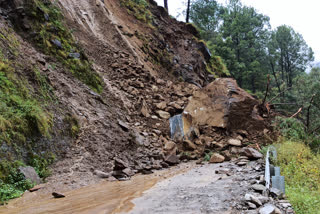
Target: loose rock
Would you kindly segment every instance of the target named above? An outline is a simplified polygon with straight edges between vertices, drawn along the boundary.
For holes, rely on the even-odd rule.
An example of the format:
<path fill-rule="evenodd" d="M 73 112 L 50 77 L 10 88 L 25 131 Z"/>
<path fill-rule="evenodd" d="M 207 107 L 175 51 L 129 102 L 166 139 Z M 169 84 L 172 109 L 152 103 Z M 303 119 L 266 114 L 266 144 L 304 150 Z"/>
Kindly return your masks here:
<path fill-rule="evenodd" d="M 210 157 L 209 163 L 220 163 L 224 162 L 225 158 L 225 157 L 217 153 L 213 153 L 215 154 L 212 154 L 211 159 Z"/>
<path fill-rule="evenodd" d="M 262 202 L 256 197 L 255 196 L 250 194 L 246 194 L 245 196 L 245 200 L 251 202 L 260 207 L 261 205 L 262 207 Z"/>
<path fill-rule="evenodd" d="M 247 148 L 249 147 L 243 149 L 243 154 L 249 158 L 250 159 L 259 159 L 263 157 L 263 155 L 259 152 L 256 150 L 252 148 Z"/>
<path fill-rule="evenodd" d="M 164 119 L 169 119 L 171 117 L 170 113 L 163 111 L 160 110 L 156 112 L 159 116 L 160 117 Z"/>
<path fill-rule="evenodd" d="M 52 195 L 54 198 L 63 198 L 66 196 L 60 193 L 54 192 L 53 192 Z"/>
<path fill-rule="evenodd" d="M 236 139 L 229 139 L 228 142 L 229 145 L 234 146 L 242 146 L 242 144 L 240 140 Z"/>
<path fill-rule="evenodd" d="M 19 171 L 24 175 L 25 179 L 27 179 L 31 180 L 32 183 L 40 184 L 41 182 L 41 180 L 39 176 L 33 167 L 29 166 L 25 166 L 27 167 L 19 167 Z"/>

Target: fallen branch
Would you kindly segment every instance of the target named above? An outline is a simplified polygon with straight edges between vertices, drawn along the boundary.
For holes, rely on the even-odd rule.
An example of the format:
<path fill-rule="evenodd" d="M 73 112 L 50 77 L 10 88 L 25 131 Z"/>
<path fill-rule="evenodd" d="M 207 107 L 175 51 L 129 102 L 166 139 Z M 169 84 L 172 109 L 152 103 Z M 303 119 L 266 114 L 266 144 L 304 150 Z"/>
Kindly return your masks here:
<path fill-rule="evenodd" d="M 301 107 L 297 112 L 290 117 L 290 118 L 294 118 L 296 116 L 301 112 L 303 108 Z"/>

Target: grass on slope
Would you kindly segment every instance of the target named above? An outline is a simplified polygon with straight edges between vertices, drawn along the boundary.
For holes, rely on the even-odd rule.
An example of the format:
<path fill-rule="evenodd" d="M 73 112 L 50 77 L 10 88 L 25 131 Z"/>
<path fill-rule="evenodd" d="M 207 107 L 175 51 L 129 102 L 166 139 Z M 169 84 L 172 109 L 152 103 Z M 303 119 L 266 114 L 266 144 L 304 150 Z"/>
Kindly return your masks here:
<path fill-rule="evenodd" d="M 275 145 L 277 146 L 278 152 L 278 164 L 281 168 L 281 173 L 285 176 L 286 188 L 286 194 L 288 198 L 293 206 L 296 213 L 299 214 L 315 214 L 320 213 L 320 154 L 314 154 L 308 146 L 303 143 L 299 143 L 290 141 L 286 141 Z"/>

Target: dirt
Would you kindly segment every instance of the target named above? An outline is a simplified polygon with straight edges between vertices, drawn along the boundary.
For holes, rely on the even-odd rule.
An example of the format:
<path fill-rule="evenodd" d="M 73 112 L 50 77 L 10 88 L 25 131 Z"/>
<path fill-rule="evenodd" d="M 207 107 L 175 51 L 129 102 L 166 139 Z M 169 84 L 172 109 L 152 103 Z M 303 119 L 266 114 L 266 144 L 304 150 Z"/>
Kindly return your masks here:
<path fill-rule="evenodd" d="M 0 213 L 7 213 L 18 214 L 22 213 L 27 214 L 54 213 L 108 213 L 108 214 L 121 212 L 131 210 L 134 205 L 131 201 L 133 199 L 141 196 L 144 191 L 150 188 L 160 181 L 165 180 L 171 177 L 189 170 L 195 166 L 195 163 L 185 163 L 178 166 L 156 172 L 151 175 L 138 175 L 127 181 L 115 181 L 113 182 L 103 181 L 93 185 L 70 191 L 58 190 L 66 196 L 66 198 L 54 199 L 51 193 L 45 193 L 40 191 L 34 192 L 26 192 L 23 197 L 10 201 L 7 205 L 0 207 Z"/>

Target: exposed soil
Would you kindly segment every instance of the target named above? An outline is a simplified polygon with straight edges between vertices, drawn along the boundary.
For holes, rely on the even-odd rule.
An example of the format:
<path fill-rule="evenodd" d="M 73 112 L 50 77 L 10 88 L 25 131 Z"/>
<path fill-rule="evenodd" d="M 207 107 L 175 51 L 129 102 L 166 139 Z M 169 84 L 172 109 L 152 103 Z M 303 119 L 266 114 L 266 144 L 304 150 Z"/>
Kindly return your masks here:
<path fill-rule="evenodd" d="M 152 27 L 138 20 L 123 7 L 118 0 L 99 1 L 101 0 L 66 1 L 60 0 L 59 4 L 65 16 L 67 26 L 74 30 L 73 34 L 86 55 L 91 61 L 95 70 L 103 78 L 104 88 L 102 94 L 96 94 L 87 86 L 75 78 L 53 57 L 46 56 L 21 34 L 17 36 L 21 42 L 20 52 L 25 64 L 30 60 L 39 66 L 41 72 L 47 76 L 53 88 L 59 104 L 50 108 L 57 109 L 55 130 L 59 134 L 59 128 L 63 129 L 62 115 L 73 114 L 80 122 L 80 133 L 74 141 L 69 138 L 62 140 L 64 146 L 58 152 L 58 160 L 52 167 L 52 176 L 47 179 L 46 188 L 41 189 L 38 194 L 46 194 L 53 191 L 65 191 L 96 183 L 102 180 L 97 171 L 119 180 L 127 180 L 136 173 L 149 173 L 178 163 L 184 159 L 198 159 L 212 151 L 223 153 L 227 160 L 240 155 L 243 146 L 260 147 L 255 144 L 269 132 L 267 123 L 259 127 L 259 133 L 250 134 L 244 130 L 228 129 L 210 124 L 199 124 L 199 134 L 195 140 L 186 146 L 184 142 L 170 140 L 169 117 L 182 113 L 196 91 L 206 90 L 205 86 L 215 78 L 206 72 L 207 54 L 196 38 L 192 27 L 169 17 L 167 13 L 150 1 L 150 9 L 154 14 L 155 22 Z M 189 180 L 191 175 L 196 177 L 201 172 L 203 176 L 195 179 L 206 179 L 206 186 L 220 192 L 225 191 L 219 183 L 224 182 L 231 188 L 240 182 L 234 182 L 232 176 L 217 180 L 217 176 L 210 172 L 217 166 L 211 165 L 190 172 L 184 178 L 187 185 L 194 181 Z M 234 127 L 241 123 L 253 128 L 251 113 L 258 102 L 242 90 L 238 90 L 242 92 L 233 97 L 224 94 L 228 99 L 249 97 L 248 105 L 236 106 L 233 111 L 233 115 L 241 114 L 239 117 L 229 117 Z M 51 209 L 58 208 L 65 209 L 67 205 L 70 210 L 81 205 L 79 200 L 75 207 L 70 206 L 68 200 L 88 199 L 83 193 L 69 192 L 77 196 L 66 197 L 66 203 L 61 207 L 55 202 L 47 207 Z M 94 195 L 100 188 L 97 186 L 87 193 L 91 198 L 101 203 L 101 195 L 111 196 L 104 192 Z M 216 201 L 221 204 L 216 210 L 223 211 L 232 202 Z M 240 146 L 228 145 L 228 139 L 235 138 L 242 142 Z M 214 197 L 200 201 L 199 206 L 204 206 L 212 200 L 221 200 Z M 179 190 L 178 184 L 173 180 L 174 189 L 168 196 L 169 198 Z M 202 191 L 203 187 L 196 186 L 193 191 L 198 192 Z M 2 17 L 1 22 L 8 26 L 12 25 Z M 240 178 L 243 172 L 233 168 Z M 38 205 L 26 206 L 30 211 Z M 93 203 L 95 209 L 104 205 Z M 215 181 L 213 187 L 207 179 Z M 57 64 L 56 68 L 52 70 L 51 64 Z M 78 214 L 86 211 L 77 209 Z M 176 206 L 182 206 L 182 200 Z M 241 187 L 234 194 L 241 192 Z M 43 212 L 39 207 L 39 213 Z"/>

